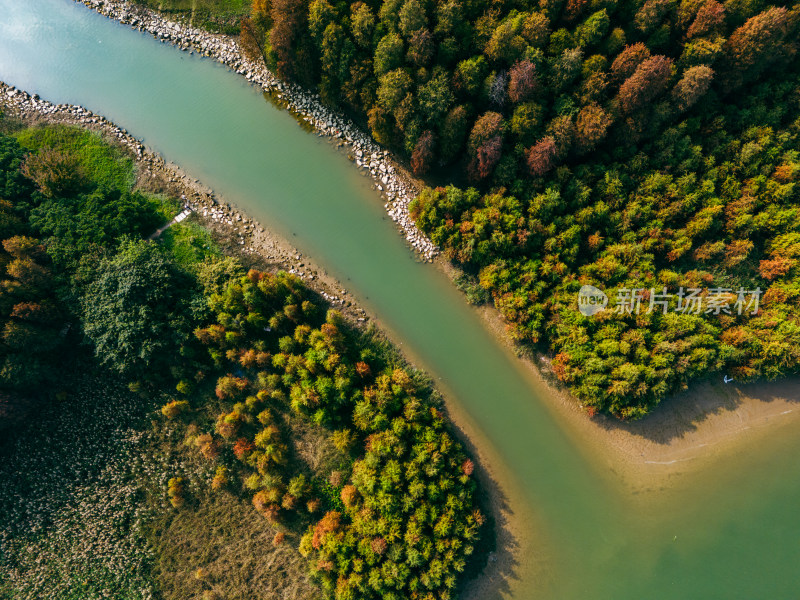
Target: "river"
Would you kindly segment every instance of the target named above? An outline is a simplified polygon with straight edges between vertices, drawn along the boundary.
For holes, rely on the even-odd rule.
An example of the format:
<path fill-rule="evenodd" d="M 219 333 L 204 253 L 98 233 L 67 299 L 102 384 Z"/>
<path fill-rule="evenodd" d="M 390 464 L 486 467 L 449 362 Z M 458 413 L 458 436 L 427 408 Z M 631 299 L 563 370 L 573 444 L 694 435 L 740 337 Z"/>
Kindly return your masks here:
<path fill-rule="evenodd" d="M 341 280 L 347 289 L 391 330 L 404 348 L 449 391 L 509 470 L 535 519 L 541 567 L 504 589 L 503 595 L 517 598 L 614 599 L 797 598 L 800 593 L 800 459 L 800 442 L 795 435 L 774 436 L 749 453 L 736 455 L 683 487 L 666 481 L 643 502 L 590 459 L 554 416 L 541 389 L 492 335 L 443 274 L 430 264 L 418 263 L 382 209 L 382 201 L 348 159 L 323 140 L 302 130 L 291 116 L 266 102 L 259 90 L 212 60 L 192 56 L 98 15 L 71 0 L 0 0 L 0 79 L 56 103 L 80 104 L 109 118 L 254 217 L 272 226 Z"/>

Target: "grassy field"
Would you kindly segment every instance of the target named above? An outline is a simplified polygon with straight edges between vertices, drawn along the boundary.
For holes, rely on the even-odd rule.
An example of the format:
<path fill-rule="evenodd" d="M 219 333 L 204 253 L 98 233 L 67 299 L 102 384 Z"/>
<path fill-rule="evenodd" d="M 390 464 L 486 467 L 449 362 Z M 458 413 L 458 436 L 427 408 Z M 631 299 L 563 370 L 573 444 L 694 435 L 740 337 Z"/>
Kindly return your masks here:
<path fill-rule="evenodd" d="M 155 9 L 172 16 L 176 16 L 189 21 L 194 25 L 213 31 L 236 35 L 239 31 L 239 20 L 250 13 L 250 0 L 135 0 L 136 3 Z"/>
<path fill-rule="evenodd" d="M 10 431 L 4 432 L 4 442 L 0 447 L 0 557 L 0 598 L 19 600 L 50 598 L 54 600 L 87 600 L 106 597 L 103 590 L 113 590 L 115 599 L 152 598 L 155 591 L 148 575 L 154 554 L 146 541 L 145 530 L 155 507 L 147 501 L 148 489 L 158 485 L 159 458 L 144 450 L 150 447 L 150 435 L 146 433 L 146 404 L 119 383 L 88 377 L 65 381 L 56 399 Z"/>
<path fill-rule="evenodd" d="M 78 156 L 87 177 L 104 186 L 122 189 L 130 188 L 134 184 L 135 172 L 132 159 L 124 155 L 120 149 L 110 146 L 99 136 L 89 131 L 63 126 L 26 128 L 16 135 L 17 139 L 22 147 L 30 151 L 37 151 L 44 147 L 72 153 Z"/>
<path fill-rule="evenodd" d="M 119 599 L 150 599 L 303 600 L 318 597 L 319 590 L 309 581 L 307 563 L 296 551 L 299 533 L 289 533 L 281 545 L 272 544 L 276 530 L 234 491 L 213 492 L 209 484 L 214 472 L 194 448 L 182 444 L 184 426 L 164 422 L 152 398 L 145 399 L 129 392 L 123 382 L 91 377 L 79 377 L 66 383 L 57 400 L 9 433 L 0 449 L 0 561 L 0 600 L 32 600 L 46 597 L 55 600 L 88 600 L 106 598 L 109 590 Z M 185 479 L 187 503 L 177 510 L 168 503 L 167 481 L 178 476 Z"/>
<path fill-rule="evenodd" d="M 320 589 L 308 579 L 308 562 L 296 551 L 302 530 L 281 529 L 285 536 L 280 543 L 275 543 L 277 529 L 258 513 L 236 488 L 212 491 L 210 463 L 201 458 L 194 445 L 183 443 L 195 429 L 191 426 L 164 424 L 161 429 L 161 453 L 168 453 L 176 463 L 184 465 L 184 469 L 170 471 L 170 476 L 181 475 L 187 480 L 189 492 L 184 506 L 177 510 L 171 508 L 159 511 L 148 525 L 148 540 L 153 552 L 152 579 L 163 600 L 182 600 L 189 598 L 240 600 L 309 600 L 320 597 Z M 308 470 L 307 464 L 295 454 L 292 469 Z M 201 404 L 200 412 L 211 412 L 212 402 Z"/>

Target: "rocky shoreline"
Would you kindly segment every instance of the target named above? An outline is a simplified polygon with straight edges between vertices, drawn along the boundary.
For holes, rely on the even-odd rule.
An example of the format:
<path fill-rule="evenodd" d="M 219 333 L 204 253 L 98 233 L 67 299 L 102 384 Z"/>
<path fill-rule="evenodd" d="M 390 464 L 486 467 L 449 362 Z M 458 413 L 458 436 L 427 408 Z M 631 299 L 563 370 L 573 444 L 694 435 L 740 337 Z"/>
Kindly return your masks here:
<path fill-rule="evenodd" d="M 167 162 L 158 154 L 147 149 L 140 141 L 112 122 L 78 105 L 54 104 L 0 81 L 0 107 L 27 124 L 34 124 L 39 121 L 72 125 L 92 130 L 115 142 L 137 162 L 138 185 L 148 189 L 167 189 L 170 196 L 180 198 L 200 222 L 214 233 L 221 244 L 233 252 L 250 255 L 276 269 L 298 275 L 335 307 L 342 310 L 359 323 L 368 320 L 367 312 L 355 304 L 341 284 L 307 259 L 285 239 L 268 231 L 265 227 L 228 204 L 219 201 L 211 190 L 185 173 L 176 165 Z"/>
<path fill-rule="evenodd" d="M 414 249 L 424 260 L 431 261 L 439 250 L 416 226 L 408 211 L 409 203 L 417 196 L 419 189 L 410 176 L 390 158 L 390 154 L 346 118 L 323 105 L 318 94 L 312 94 L 294 84 L 281 81 L 270 72 L 263 63 L 257 63 L 246 58 L 240 50 L 237 40 L 229 36 L 211 33 L 188 25 L 171 21 L 154 11 L 122 0 L 74 0 L 108 17 L 141 31 L 148 32 L 161 41 L 172 44 L 184 51 L 194 52 L 213 58 L 243 76 L 252 83 L 259 86 L 283 104 L 302 122 L 340 147 L 344 146 L 358 167 L 373 180 L 375 189 L 383 196 L 385 209 Z"/>

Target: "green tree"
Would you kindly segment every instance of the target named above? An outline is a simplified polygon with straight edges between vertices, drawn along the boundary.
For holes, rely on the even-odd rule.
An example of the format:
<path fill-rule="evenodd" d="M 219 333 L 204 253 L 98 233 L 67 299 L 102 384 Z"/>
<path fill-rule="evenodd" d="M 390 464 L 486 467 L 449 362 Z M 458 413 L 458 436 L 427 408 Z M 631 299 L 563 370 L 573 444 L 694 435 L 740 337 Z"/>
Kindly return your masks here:
<path fill-rule="evenodd" d="M 543 110 L 539 104 L 532 102 L 527 102 L 517 106 L 514 111 L 509 124 L 511 131 L 518 140 L 526 145 L 532 144 L 536 139 L 541 129 L 542 125 Z"/>
<path fill-rule="evenodd" d="M 458 65 L 456 71 L 456 80 L 460 88 L 470 95 L 474 96 L 478 94 L 488 71 L 488 66 L 483 56 L 474 56 L 470 58 L 462 61 Z"/>
<path fill-rule="evenodd" d="M 404 49 L 403 39 L 396 33 L 389 33 L 380 40 L 375 51 L 374 62 L 375 75 L 381 76 L 401 66 L 403 61 Z"/>
<path fill-rule="evenodd" d="M 606 9 L 602 9 L 592 15 L 576 29 L 575 36 L 580 46 L 586 48 L 597 45 L 605 37 L 609 30 L 610 20 Z"/>
<path fill-rule="evenodd" d="M 454 101 L 454 97 L 452 91 L 448 74 L 442 69 L 436 69 L 433 76 L 429 82 L 419 88 L 417 95 L 419 110 L 426 123 L 432 124 L 436 124 L 449 110 Z"/>
<path fill-rule="evenodd" d="M 102 261 L 98 267 L 96 280 L 89 285 L 82 299 L 82 322 L 84 331 L 95 347 L 95 352 L 101 363 L 118 372 L 133 376 L 149 373 L 161 373 L 174 363 L 178 350 L 191 333 L 192 320 L 193 281 L 174 266 L 157 245 L 144 241 L 124 240 L 116 254 Z"/>
<path fill-rule="evenodd" d="M 467 109 L 462 105 L 451 109 L 442 122 L 440 127 L 439 144 L 439 154 L 443 161 L 448 162 L 454 159 L 461 150 L 463 149 L 469 126 L 468 115 Z"/>
<path fill-rule="evenodd" d="M 413 82 L 409 74 L 403 69 L 396 69 L 387 73 L 380 78 L 379 88 L 377 94 L 379 103 L 390 112 L 396 110 L 412 88 Z"/>
<path fill-rule="evenodd" d="M 31 211 L 30 220 L 32 226 L 43 236 L 49 236 L 48 243 L 50 254 L 61 268 L 74 269 L 78 262 L 94 248 L 103 248 L 113 251 L 119 238 L 124 235 L 146 236 L 153 232 L 163 221 L 154 202 L 138 192 L 121 191 L 117 189 L 101 187 L 89 193 L 72 197 L 47 199 Z"/>
<path fill-rule="evenodd" d="M 426 27 L 428 22 L 425 8 L 419 0 L 405 0 L 405 1 L 399 13 L 399 22 L 400 30 L 406 39 L 409 39 L 414 32 L 422 28 Z"/>
<path fill-rule="evenodd" d="M 25 158 L 25 151 L 13 137 L 0 133 L 0 198 L 13 203 L 27 198 L 33 190 L 33 184 L 19 170 Z"/>
<path fill-rule="evenodd" d="M 362 2 L 355 2 L 351 7 L 351 28 L 353 37 L 358 45 L 363 48 L 369 48 L 372 42 L 372 38 L 375 26 L 375 16 L 369 6 Z"/>

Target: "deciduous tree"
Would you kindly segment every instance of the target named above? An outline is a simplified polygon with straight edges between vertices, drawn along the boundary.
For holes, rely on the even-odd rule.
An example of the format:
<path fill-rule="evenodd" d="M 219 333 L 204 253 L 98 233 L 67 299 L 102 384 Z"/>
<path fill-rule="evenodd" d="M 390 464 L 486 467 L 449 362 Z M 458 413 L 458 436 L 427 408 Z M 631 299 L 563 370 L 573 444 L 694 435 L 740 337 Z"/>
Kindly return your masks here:
<path fill-rule="evenodd" d="M 709 89 L 714 77 L 714 71 L 709 67 L 702 65 L 687 69 L 680 80 L 673 89 L 672 96 L 679 110 L 686 110 L 696 103 Z"/>
<path fill-rule="evenodd" d="M 99 266 L 96 280 L 89 285 L 82 300 L 82 311 L 84 331 L 95 347 L 96 354 L 103 364 L 116 371 L 130 375 L 157 374 L 169 369 L 180 346 L 189 337 L 192 281 L 176 268 L 155 244 L 143 241 L 125 241 L 116 255 L 102 261 Z"/>
<path fill-rule="evenodd" d="M 661 94 L 667 86 L 671 73 L 672 60 L 664 56 L 655 56 L 645 60 L 638 66 L 633 74 L 621 86 L 617 97 L 623 112 L 629 113 L 643 106 Z"/>
<path fill-rule="evenodd" d="M 515 103 L 522 102 L 530 98 L 536 90 L 537 82 L 537 76 L 535 66 L 530 60 L 523 60 L 515 62 L 510 71 L 510 77 L 508 91 L 510 99 Z"/>
<path fill-rule="evenodd" d="M 541 176 L 548 172 L 555 166 L 556 154 L 556 144 L 553 138 L 548 136 L 538 142 L 527 151 L 527 162 L 531 175 L 535 177 Z"/>

